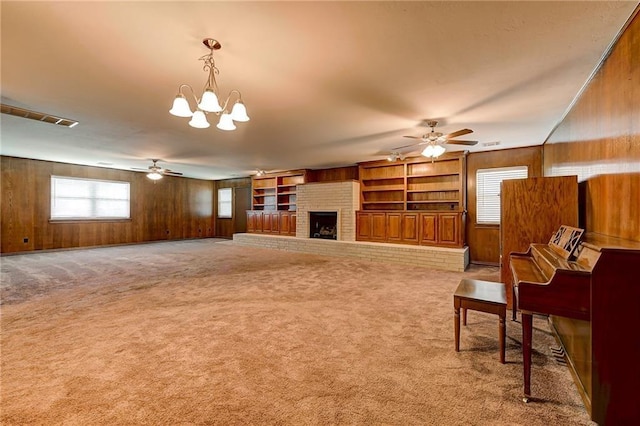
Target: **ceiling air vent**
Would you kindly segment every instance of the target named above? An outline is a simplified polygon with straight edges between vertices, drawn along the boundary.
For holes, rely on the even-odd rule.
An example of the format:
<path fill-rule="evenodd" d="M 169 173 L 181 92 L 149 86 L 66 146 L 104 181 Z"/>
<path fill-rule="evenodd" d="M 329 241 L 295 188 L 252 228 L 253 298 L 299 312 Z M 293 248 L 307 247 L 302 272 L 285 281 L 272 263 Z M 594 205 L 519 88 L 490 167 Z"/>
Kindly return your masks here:
<path fill-rule="evenodd" d="M 18 117 L 30 119 L 71 128 L 77 125 L 78 121 L 73 120 L 39 112 L 29 110 L 4 104 L 0 104 L 2 113 Z"/>

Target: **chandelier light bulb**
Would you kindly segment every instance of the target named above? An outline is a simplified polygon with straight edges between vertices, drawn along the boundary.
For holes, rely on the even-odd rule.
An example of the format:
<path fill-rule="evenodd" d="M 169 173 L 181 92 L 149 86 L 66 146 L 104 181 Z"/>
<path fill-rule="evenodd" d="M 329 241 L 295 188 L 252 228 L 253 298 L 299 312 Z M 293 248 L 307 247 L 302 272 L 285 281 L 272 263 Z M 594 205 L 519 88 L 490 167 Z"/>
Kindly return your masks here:
<path fill-rule="evenodd" d="M 249 116 L 247 114 L 246 108 L 243 102 L 239 100 L 234 104 L 234 105 L 231 112 L 231 117 L 234 121 L 241 122 L 246 122 L 250 120 Z"/>
<path fill-rule="evenodd" d="M 214 91 L 208 88 L 203 94 L 200 102 L 198 105 L 199 109 L 208 112 L 216 113 L 222 111 L 222 107 L 219 105 L 218 98 Z"/>
<path fill-rule="evenodd" d="M 219 129 L 227 131 L 231 131 L 236 129 L 236 126 L 234 125 L 233 120 L 230 114 L 225 111 L 221 116 L 219 122 L 216 127 Z"/>
<path fill-rule="evenodd" d="M 172 115 L 180 117 L 191 117 L 193 114 L 189 106 L 187 99 L 182 94 L 178 94 L 174 100 L 173 105 L 170 111 L 169 111 Z"/>
<path fill-rule="evenodd" d="M 198 128 L 207 128 L 211 125 L 209 123 L 206 119 L 205 115 L 203 111 L 197 110 L 193 115 L 192 119 L 188 122 L 191 127 Z"/>

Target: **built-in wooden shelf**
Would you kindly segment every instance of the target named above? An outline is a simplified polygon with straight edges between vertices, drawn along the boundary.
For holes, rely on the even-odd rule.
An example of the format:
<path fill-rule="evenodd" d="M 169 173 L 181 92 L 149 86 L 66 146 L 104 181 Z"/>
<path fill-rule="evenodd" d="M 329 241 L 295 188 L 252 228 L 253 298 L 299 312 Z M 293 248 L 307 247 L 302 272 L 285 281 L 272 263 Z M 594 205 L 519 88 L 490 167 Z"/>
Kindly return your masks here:
<path fill-rule="evenodd" d="M 296 210 L 296 185 L 301 184 L 306 182 L 306 170 L 295 170 L 286 172 L 269 174 L 262 176 L 254 176 L 252 179 L 252 210 L 285 210 L 287 211 Z"/>
<path fill-rule="evenodd" d="M 361 210 L 358 214 L 357 229 L 358 240 L 367 241 L 379 241 L 409 244 L 437 245 L 461 247 L 465 241 L 464 235 L 466 167 L 466 153 L 448 153 L 433 161 L 424 157 L 416 157 L 394 162 L 382 161 L 368 162 L 359 164 Z"/>
<path fill-rule="evenodd" d="M 392 162 L 384 161 L 367 162 L 359 164 L 359 173 L 361 185 L 361 199 L 363 210 L 384 210 L 385 203 L 394 205 L 404 203 L 407 210 L 414 210 L 416 204 L 429 204 L 429 209 L 442 210 L 452 210 L 452 202 L 454 211 L 464 211 L 464 191 L 466 178 L 465 153 L 448 153 L 433 161 L 424 157 L 414 157 L 401 161 Z"/>
<path fill-rule="evenodd" d="M 273 173 L 262 176 L 253 176 L 252 181 L 252 210 L 247 211 L 247 232 L 254 233 L 263 233 L 296 236 L 296 215 L 297 185 L 306 183 L 307 175 L 307 170 L 295 170 L 278 173 Z"/>

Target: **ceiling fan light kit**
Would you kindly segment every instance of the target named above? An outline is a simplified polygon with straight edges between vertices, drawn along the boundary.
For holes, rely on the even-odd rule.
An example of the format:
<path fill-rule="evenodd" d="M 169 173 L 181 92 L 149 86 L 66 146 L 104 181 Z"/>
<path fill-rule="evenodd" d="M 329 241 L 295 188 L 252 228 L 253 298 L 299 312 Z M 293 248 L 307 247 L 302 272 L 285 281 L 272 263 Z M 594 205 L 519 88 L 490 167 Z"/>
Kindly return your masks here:
<path fill-rule="evenodd" d="M 428 145 L 427 145 L 425 149 L 420 154 L 428 158 L 436 158 L 443 154 L 446 150 L 442 145 L 432 144 Z"/>
<path fill-rule="evenodd" d="M 134 168 L 131 169 L 135 170 L 143 170 L 147 172 L 147 178 L 153 181 L 157 181 L 161 179 L 166 175 L 175 176 L 182 176 L 182 173 L 174 171 L 158 166 L 157 162 L 161 160 L 158 159 L 151 159 L 152 165 L 146 169 Z"/>
<path fill-rule="evenodd" d="M 431 128 L 431 132 L 420 136 L 405 136 L 403 137 L 422 140 L 419 143 L 395 148 L 387 159 L 394 162 L 398 157 L 400 151 L 404 151 L 409 152 L 420 149 L 421 146 L 426 145 L 421 152 L 422 155 L 433 160 L 446 152 L 445 144 L 476 145 L 478 141 L 470 141 L 456 140 L 452 138 L 467 134 L 473 133 L 473 130 L 467 129 L 463 129 L 444 135 L 443 133 L 434 131 L 438 123 L 435 119 L 426 123 Z M 409 147 L 412 150 L 406 151 Z"/>
<path fill-rule="evenodd" d="M 235 89 L 231 90 L 221 107 L 219 100 L 219 91 L 215 77 L 219 72 L 213 57 L 213 52 L 220 49 L 221 45 L 217 40 L 210 38 L 205 38 L 202 43 L 210 49 L 210 53 L 198 59 L 204 62 L 203 70 L 209 74 L 201 98 L 198 100 L 192 87 L 186 83 L 180 85 L 172 106 L 169 111 L 172 115 L 186 118 L 191 117 L 189 125 L 196 128 L 207 128 L 211 126 L 206 118 L 206 113 L 214 113 L 221 116 L 216 127 L 221 130 L 230 131 L 237 129 L 234 122 L 246 122 L 250 120 L 240 92 Z M 196 111 L 192 111 L 185 94 L 185 89 L 189 89 L 190 93 L 195 101 Z M 230 113 L 228 108 L 233 95 L 237 97 Z"/>

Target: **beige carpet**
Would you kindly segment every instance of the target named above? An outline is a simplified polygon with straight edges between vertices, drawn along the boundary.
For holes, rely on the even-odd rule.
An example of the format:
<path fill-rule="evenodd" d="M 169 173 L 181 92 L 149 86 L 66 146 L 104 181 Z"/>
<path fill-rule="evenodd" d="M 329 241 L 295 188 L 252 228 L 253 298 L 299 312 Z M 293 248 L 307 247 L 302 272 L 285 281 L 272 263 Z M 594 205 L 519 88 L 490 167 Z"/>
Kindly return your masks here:
<path fill-rule="evenodd" d="M 480 268 L 460 273 L 236 246 L 233 242 L 210 239 L 10 256 L 2 257 L 2 324 L 1 424 L 92 425 L 285 424 L 584 425 L 590 422 L 567 369 L 551 359 L 549 348 L 555 344 L 544 319 L 535 320 L 532 389 L 537 402 L 522 403 L 521 324 L 507 321 L 507 365 L 498 363 L 498 317 L 469 311 L 469 325 L 462 328 L 461 353 L 454 352 L 452 294 L 461 277 L 498 278 L 497 268 Z"/>

